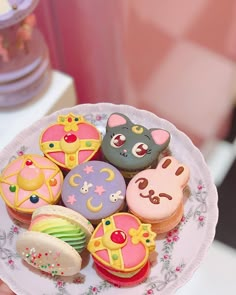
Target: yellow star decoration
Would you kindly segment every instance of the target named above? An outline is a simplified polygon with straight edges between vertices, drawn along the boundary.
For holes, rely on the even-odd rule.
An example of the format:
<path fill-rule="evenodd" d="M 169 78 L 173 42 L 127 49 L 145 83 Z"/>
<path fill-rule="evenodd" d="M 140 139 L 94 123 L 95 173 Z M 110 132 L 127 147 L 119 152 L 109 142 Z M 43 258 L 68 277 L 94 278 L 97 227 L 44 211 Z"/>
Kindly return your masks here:
<path fill-rule="evenodd" d="M 85 121 L 83 116 L 79 115 L 79 116 L 74 115 L 73 113 L 70 113 L 66 115 L 59 115 L 57 119 L 57 121 L 60 125 L 64 125 L 64 129 L 66 132 L 73 131 L 77 131 L 79 128 L 78 124 Z"/>
<path fill-rule="evenodd" d="M 33 209 L 24 208 L 20 208 L 21 205 L 30 198 L 34 194 L 47 203 L 50 204 L 54 203 L 60 195 L 60 189 L 58 189 L 58 194 L 55 196 L 53 195 L 51 187 L 53 186 L 52 182 L 58 173 L 60 173 L 60 182 L 62 183 L 63 178 L 62 174 L 60 170 L 56 165 L 52 166 L 44 166 L 39 164 L 34 158 L 34 156 L 26 155 L 22 156 L 23 160 L 18 170 L 11 174 L 5 176 L 3 171 L 2 177 L 0 179 L 0 187 L 2 182 L 9 185 L 9 187 L 15 187 L 15 191 L 12 191 L 12 193 L 15 193 L 14 199 L 14 203 L 12 205 L 6 197 L 1 193 L 3 198 L 9 207 L 16 208 L 22 212 L 31 212 Z M 32 161 L 32 166 L 34 166 L 42 171 L 45 170 L 49 170 L 52 172 L 46 179 L 43 173 L 44 182 L 43 180 L 43 185 L 46 185 L 48 192 L 48 196 L 40 194 L 38 191 L 42 186 L 39 187 L 34 190 L 29 191 L 29 192 L 23 199 L 19 200 L 19 193 L 22 189 L 18 182 L 18 176 L 20 172 L 26 166 L 26 161 Z M 9 180 L 14 176 L 14 181 Z"/>

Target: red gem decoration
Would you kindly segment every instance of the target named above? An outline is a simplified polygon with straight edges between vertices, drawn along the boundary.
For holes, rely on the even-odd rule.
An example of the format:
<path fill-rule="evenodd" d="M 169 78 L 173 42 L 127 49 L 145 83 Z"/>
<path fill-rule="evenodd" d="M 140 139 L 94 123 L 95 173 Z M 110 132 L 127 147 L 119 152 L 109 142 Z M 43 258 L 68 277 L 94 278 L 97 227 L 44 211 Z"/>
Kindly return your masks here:
<path fill-rule="evenodd" d="M 30 166 L 34 163 L 30 160 L 28 160 L 24 163 L 28 166 Z"/>
<path fill-rule="evenodd" d="M 147 232 L 143 234 L 143 237 L 146 237 L 144 238 L 149 237 L 149 232 L 148 234 Z"/>
<path fill-rule="evenodd" d="M 68 143 L 72 143 L 76 141 L 77 140 L 77 136 L 75 134 L 69 133 L 64 136 L 64 140 Z"/>
<path fill-rule="evenodd" d="M 126 236 L 125 232 L 124 232 L 121 230 L 118 230 L 114 231 L 111 235 L 111 240 L 115 243 L 119 244 L 123 244 L 126 240 L 127 237 Z"/>
<path fill-rule="evenodd" d="M 70 116 L 68 119 L 68 122 L 72 122 L 72 118 Z"/>

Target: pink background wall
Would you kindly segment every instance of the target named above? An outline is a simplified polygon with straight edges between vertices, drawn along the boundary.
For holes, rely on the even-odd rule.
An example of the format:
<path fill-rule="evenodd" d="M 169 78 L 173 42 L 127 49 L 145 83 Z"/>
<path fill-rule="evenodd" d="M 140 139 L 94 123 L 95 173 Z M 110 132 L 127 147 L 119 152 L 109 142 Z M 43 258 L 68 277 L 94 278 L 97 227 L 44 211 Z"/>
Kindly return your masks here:
<path fill-rule="evenodd" d="M 49 46 L 53 67 L 71 75 L 74 79 L 80 103 L 105 101 L 116 103 L 125 103 L 151 110 L 158 115 L 166 118 L 188 133 L 196 144 L 200 144 L 204 140 L 212 137 L 224 135 L 223 130 L 227 130 L 227 122 L 230 117 L 234 96 L 235 89 L 234 85 L 236 50 L 236 0 L 174 0 L 148 0 L 128 0 L 111 1 L 105 0 L 94 1 L 72 0 L 68 1 L 42 0 L 36 10 L 39 27 L 43 32 Z"/>

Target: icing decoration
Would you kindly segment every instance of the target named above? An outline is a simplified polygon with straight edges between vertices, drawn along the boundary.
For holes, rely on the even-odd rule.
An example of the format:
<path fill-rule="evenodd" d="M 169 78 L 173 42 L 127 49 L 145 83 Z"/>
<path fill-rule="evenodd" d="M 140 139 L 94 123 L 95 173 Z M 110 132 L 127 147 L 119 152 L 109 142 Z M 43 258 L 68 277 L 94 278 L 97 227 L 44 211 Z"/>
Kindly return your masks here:
<path fill-rule="evenodd" d="M 69 197 L 68 195 L 68 198 L 66 202 L 71 204 L 72 205 L 77 201 L 74 195 L 70 195 Z"/>
<path fill-rule="evenodd" d="M 77 252 L 81 253 L 84 248 L 85 248 L 86 242 L 86 236 L 84 232 L 78 225 L 74 224 L 73 224 L 69 221 L 63 218 L 51 216 L 46 216 L 44 217 L 36 218 L 31 225 L 29 230 L 34 231 L 42 232 L 55 237 L 65 242 L 74 248 Z"/>
<path fill-rule="evenodd" d="M 89 192 L 89 188 L 94 186 L 92 185 L 94 184 L 89 183 L 88 184 L 86 180 L 81 188 L 80 187 L 80 192 L 83 194 L 87 194 Z"/>
<path fill-rule="evenodd" d="M 58 165 L 68 169 L 71 169 L 81 163 L 90 160 L 96 153 L 100 147 L 101 143 L 101 135 L 95 126 L 88 122 L 84 120 L 83 116 L 76 116 L 70 112 L 68 115 L 62 115 L 57 117 L 57 123 L 50 126 L 41 134 L 40 143 L 40 147 L 44 154 Z"/>
<path fill-rule="evenodd" d="M 37 195 L 33 195 L 31 196 L 30 197 L 30 201 L 35 204 L 36 203 L 40 202 L 39 201 L 39 197 Z"/>
<path fill-rule="evenodd" d="M 91 197 L 87 200 L 86 205 L 87 203 L 87 207 L 90 211 L 95 213 L 100 211 L 100 209 L 101 211 L 103 207 L 103 203 L 101 203 L 97 206 L 93 206 L 91 202 L 93 198 L 94 197 Z"/>
<path fill-rule="evenodd" d="M 103 186 L 96 186 L 96 189 L 93 191 L 96 193 L 100 196 L 105 192 L 105 188 L 104 190 Z"/>
<path fill-rule="evenodd" d="M 109 198 L 112 203 L 113 201 L 113 203 L 118 201 L 119 200 L 123 200 L 126 198 L 120 194 L 122 194 L 122 192 L 120 190 L 116 192 L 117 193 L 110 194 Z"/>
<path fill-rule="evenodd" d="M 126 121 L 125 117 L 123 117 L 118 114 L 112 114 L 109 118 L 107 123 L 109 127 L 114 127 L 122 125 L 125 125 L 127 121 Z"/>
<path fill-rule="evenodd" d="M 81 178 L 81 175 L 79 174 L 76 174 L 72 175 L 69 179 L 69 181 L 70 185 L 75 187 L 79 186 L 79 183 L 76 183 L 75 180 L 77 178 Z"/>
<path fill-rule="evenodd" d="M 132 242 L 135 244 L 142 243 L 148 247 L 149 249 L 149 251 L 153 251 L 155 248 L 155 239 L 156 235 L 151 229 L 151 224 L 141 224 L 137 230 L 135 229 L 131 229 L 130 228 L 129 233 L 132 238 Z"/>
<path fill-rule="evenodd" d="M 142 134 L 144 130 L 141 126 L 137 125 L 134 125 L 131 129 L 133 133 L 140 134 Z"/>
<path fill-rule="evenodd" d="M 59 167 L 43 156 L 35 155 L 23 155 L 13 161 L 4 169 L 0 178 L 0 192 L 4 200 L 8 206 L 18 211 L 28 213 L 32 212 L 36 207 L 48 204 L 54 204 L 60 196 L 63 177 Z"/>
<path fill-rule="evenodd" d="M 86 173 L 87 174 L 94 172 L 93 170 L 93 166 L 86 166 L 84 169 L 84 170 Z"/>
<path fill-rule="evenodd" d="M 109 181 L 110 181 L 114 180 L 115 176 L 115 175 L 112 169 L 106 168 L 104 168 L 100 170 L 101 174 L 103 172 L 107 172 L 108 173 L 108 177 L 104 180 Z"/>
<path fill-rule="evenodd" d="M 78 128 L 78 123 L 85 122 L 84 118 L 81 116 L 75 116 L 74 114 L 70 113 L 66 115 L 62 115 L 58 116 L 57 122 L 60 124 L 64 125 L 64 129 L 66 132 L 73 131 L 77 131 L 79 127 Z"/>

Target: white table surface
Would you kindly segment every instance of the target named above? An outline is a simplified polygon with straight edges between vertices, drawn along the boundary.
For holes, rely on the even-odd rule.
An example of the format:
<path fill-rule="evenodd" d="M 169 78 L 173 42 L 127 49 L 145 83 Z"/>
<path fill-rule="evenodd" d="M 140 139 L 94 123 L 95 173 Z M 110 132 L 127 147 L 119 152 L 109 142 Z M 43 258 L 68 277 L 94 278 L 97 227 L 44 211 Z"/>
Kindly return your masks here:
<path fill-rule="evenodd" d="M 65 107 L 71 107 L 75 105 L 77 100 L 74 85 L 73 79 L 69 76 L 57 71 L 53 71 L 52 76 L 51 82 L 50 84 L 43 94 L 31 100 L 24 104 L 15 107 L 5 108 L 0 108 L 0 132 L 1 136 L 0 143 L 0 150 L 12 140 L 18 133 L 32 124 L 32 123 L 46 115 Z"/>

